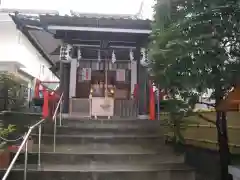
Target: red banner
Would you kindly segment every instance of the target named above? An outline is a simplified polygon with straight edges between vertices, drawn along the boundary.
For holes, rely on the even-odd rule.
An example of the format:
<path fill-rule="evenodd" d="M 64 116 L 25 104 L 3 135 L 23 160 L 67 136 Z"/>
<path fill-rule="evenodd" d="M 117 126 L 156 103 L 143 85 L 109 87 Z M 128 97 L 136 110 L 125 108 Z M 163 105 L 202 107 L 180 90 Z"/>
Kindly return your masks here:
<path fill-rule="evenodd" d="M 149 102 L 150 100 L 149 105 L 149 117 L 150 115 L 149 119 L 151 120 L 155 120 L 156 119 L 155 115 L 156 117 L 155 106 L 155 96 L 154 92 L 153 87 L 151 84 L 149 87 L 149 94 L 150 92 L 149 97 Z"/>
<path fill-rule="evenodd" d="M 47 90 L 43 90 L 44 101 L 42 113 L 43 118 L 47 118 L 49 114 L 49 94 Z"/>

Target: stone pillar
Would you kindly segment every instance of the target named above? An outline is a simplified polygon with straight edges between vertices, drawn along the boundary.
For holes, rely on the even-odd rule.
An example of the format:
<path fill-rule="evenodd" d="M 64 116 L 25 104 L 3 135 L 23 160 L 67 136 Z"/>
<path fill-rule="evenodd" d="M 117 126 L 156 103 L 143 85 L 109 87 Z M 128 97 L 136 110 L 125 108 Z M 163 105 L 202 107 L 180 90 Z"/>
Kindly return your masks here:
<path fill-rule="evenodd" d="M 141 51 L 140 47 L 137 47 L 136 50 L 137 69 L 137 74 L 138 92 L 138 112 L 138 118 L 141 119 L 148 119 L 149 117 L 147 111 L 148 111 L 147 106 L 147 85 L 147 75 L 146 68 L 142 66 L 140 62 L 141 58 Z"/>

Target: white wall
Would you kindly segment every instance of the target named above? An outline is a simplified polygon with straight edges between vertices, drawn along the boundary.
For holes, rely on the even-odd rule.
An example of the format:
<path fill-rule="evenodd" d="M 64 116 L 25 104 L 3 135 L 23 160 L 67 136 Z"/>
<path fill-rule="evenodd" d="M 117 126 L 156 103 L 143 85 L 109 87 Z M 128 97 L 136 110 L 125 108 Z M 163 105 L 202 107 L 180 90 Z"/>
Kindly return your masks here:
<path fill-rule="evenodd" d="M 56 81 L 58 80 L 49 69 L 50 65 L 41 55 L 28 40 L 20 31 L 16 29 L 16 25 L 15 24 L 12 20 L 7 13 L 0 13 L 0 62 L 3 61 L 15 61 L 20 63 L 24 65 L 26 67 L 21 69 L 23 70 L 34 77 L 38 78 L 43 81 Z"/>
<path fill-rule="evenodd" d="M 7 62 L 0 61 L 0 71 L 4 71 L 16 74 L 19 68 L 18 64 L 14 62 L 9 62 L 11 61 Z"/>

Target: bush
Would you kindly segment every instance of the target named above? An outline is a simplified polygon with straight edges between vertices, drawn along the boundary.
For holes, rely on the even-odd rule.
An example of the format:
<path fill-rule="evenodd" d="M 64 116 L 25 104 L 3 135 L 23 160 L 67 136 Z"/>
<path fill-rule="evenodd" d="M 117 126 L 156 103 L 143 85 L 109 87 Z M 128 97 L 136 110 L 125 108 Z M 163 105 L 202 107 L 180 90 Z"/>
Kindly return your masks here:
<path fill-rule="evenodd" d="M 2 138 L 4 138 L 8 136 L 8 134 L 14 131 L 16 130 L 14 129 L 16 129 L 14 125 L 8 125 L 8 127 L 6 128 L 2 127 L 2 125 L 0 125 L 0 149 L 2 149 L 6 147 L 4 146 L 8 143 L 7 142 L 2 140 Z"/>
<path fill-rule="evenodd" d="M 17 110 L 23 108 L 26 103 L 25 93 L 24 91 L 28 85 L 27 82 L 18 77 L 13 74 L 5 72 L 0 72 L 0 110 Z"/>

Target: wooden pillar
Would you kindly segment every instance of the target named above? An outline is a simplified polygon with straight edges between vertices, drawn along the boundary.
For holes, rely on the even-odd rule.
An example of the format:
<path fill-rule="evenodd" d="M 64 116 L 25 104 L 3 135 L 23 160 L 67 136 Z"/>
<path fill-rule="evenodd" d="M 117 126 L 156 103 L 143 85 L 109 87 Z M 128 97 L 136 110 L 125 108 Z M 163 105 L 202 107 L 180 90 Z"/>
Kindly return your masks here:
<path fill-rule="evenodd" d="M 69 94 L 70 76 L 70 56 L 70 49 L 69 45 L 65 44 L 63 44 L 60 51 L 60 89 L 63 94 L 63 113 L 68 113 L 69 111 Z"/>
<path fill-rule="evenodd" d="M 64 74 L 64 81 L 63 85 L 64 83 L 63 92 L 64 92 L 63 99 L 64 99 L 63 104 L 63 113 L 69 113 L 69 90 L 70 86 L 69 88 L 70 82 L 70 63 L 65 63 L 63 64 Z"/>
<path fill-rule="evenodd" d="M 137 70 L 137 75 L 138 93 L 138 118 L 141 119 L 148 119 L 148 110 L 147 103 L 148 105 L 147 96 L 147 77 L 147 73 L 145 67 L 142 66 L 140 61 L 141 59 L 141 49 L 142 48 L 138 47 L 136 49 Z"/>

